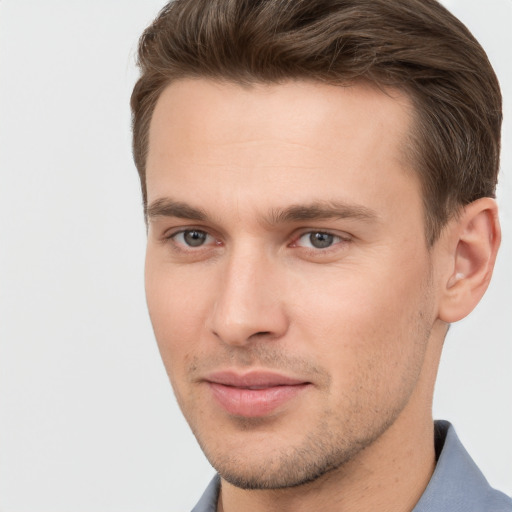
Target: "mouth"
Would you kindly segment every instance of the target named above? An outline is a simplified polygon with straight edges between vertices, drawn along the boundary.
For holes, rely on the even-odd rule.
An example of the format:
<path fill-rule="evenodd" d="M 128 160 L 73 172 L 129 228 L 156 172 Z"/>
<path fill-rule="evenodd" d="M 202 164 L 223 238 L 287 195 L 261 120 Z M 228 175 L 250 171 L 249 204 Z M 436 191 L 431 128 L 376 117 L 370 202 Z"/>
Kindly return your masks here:
<path fill-rule="evenodd" d="M 244 374 L 228 371 L 210 374 L 205 380 L 209 387 L 215 401 L 230 415 L 248 418 L 254 418 L 266 416 L 283 406 L 304 392 L 311 384 L 310 382 L 270 372 L 252 372 Z"/>

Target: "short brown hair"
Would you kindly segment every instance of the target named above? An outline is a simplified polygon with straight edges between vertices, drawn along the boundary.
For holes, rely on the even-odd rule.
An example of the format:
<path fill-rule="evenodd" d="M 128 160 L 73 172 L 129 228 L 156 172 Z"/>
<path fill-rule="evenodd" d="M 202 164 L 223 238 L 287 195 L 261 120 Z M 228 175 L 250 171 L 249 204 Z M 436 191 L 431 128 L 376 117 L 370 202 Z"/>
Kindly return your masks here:
<path fill-rule="evenodd" d="M 498 173 L 502 111 L 499 83 L 483 49 L 464 25 L 435 0 L 176 0 L 167 4 L 143 34 L 139 42 L 138 61 L 141 73 L 131 96 L 134 159 L 141 179 L 144 206 L 147 202 L 145 170 L 150 122 L 158 98 L 167 85 L 180 78 L 208 78 L 244 84 L 257 83 L 279 83 L 292 79 L 306 79 L 341 85 L 360 80 L 369 81 L 383 87 L 393 87 L 406 92 L 414 103 L 417 118 L 411 138 L 413 162 L 422 183 L 425 208 L 427 241 L 432 244 L 451 215 L 465 205 L 481 197 L 494 197 Z"/>

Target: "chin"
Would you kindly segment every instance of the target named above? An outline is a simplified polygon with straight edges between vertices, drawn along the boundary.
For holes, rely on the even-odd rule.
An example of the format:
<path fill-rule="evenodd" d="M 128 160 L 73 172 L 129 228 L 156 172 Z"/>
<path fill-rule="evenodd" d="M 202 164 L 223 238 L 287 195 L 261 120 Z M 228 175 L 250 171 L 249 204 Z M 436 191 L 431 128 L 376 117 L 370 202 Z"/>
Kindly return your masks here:
<path fill-rule="evenodd" d="M 229 472 L 219 471 L 220 476 L 226 481 L 239 488 L 249 490 L 276 490 L 301 486 L 315 481 L 331 471 L 337 469 L 337 466 L 327 467 L 318 465 L 318 467 L 296 467 L 289 469 L 284 473 L 272 471 L 265 471 L 265 475 L 260 471 L 244 472 L 240 471 L 236 472 Z"/>
<path fill-rule="evenodd" d="M 327 474 L 342 467 L 367 446 L 373 442 L 375 436 L 346 444 L 335 439 L 330 434 L 323 436 L 308 436 L 295 446 L 282 447 L 278 449 L 274 449 L 263 441 L 260 443 L 268 449 L 264 451 L 247 443 L 244 450 L 230 449 L 228 454 L 227 446 L 223 444 L 223 450 L 216 453 L 206 447 L 201 446 L 210 463 L 217 471 L 224 480 L 239 488 L 257 490 L 266 490 L 290 488 L 307 484 L 315 481 Z"/>

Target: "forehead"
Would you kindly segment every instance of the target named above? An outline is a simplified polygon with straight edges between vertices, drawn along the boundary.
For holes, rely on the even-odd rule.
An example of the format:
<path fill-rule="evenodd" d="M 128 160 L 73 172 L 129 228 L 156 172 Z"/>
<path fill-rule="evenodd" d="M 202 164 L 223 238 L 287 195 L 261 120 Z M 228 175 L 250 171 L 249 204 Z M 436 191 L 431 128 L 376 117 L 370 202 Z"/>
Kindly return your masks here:
<path fill-rule="evenodd" d="M 222 82 L 204 79 L 182 79 L 174 82 L 164 89 L 157 102 L 150 125 L 150 151 L 158 142 L 171 143 L 175 140 L 181 147 L 192 135 L 194 143 L 200 141 L 210 144 L 241 141 L 264 134 L 284 142 L 310 141 L 315 132 L 328 132 L 349 126 L 353 129 L 373 130 L 378 131 L 384 127 L 399 138 L 408 129 L 413 107 L 408 97 L 400 91 L 393 89 L 380 89 L 370 83 L 359 83 L 352 85 L 329 85 L 313 81 L 291 81 L 279 84 L 253 84 L 244 86 L 229 82 Z M 167 137 L 173 135 L 174 139 L 161 140 L 160 136 Z M 329 144 L 330 140 L 324 138 L 325 143 Z"/>
<path fill-rule="evenodd" d="M 401 188 L 418 190 L 416 174 L 410 171 L 405 149 L 411 127 L 412 107 L 408 97 L 395 90 L 383 91 L 365 83 L 343 87 L 312 82 L 296 81 L 273 85 L 258 84 L 245 87 L 235 84 L 199 79 L 185 79 L 173 83 L 164 90 L 156 105 L 150 128 L 147 167 L 148 203 L 168 196 L 204 202 L 214 197 L 219 201 L 249 204 L 277 202 L 282 203 L 302 203 L 314 200 L 344 200 L 364 204 L 394 200 Z"/>

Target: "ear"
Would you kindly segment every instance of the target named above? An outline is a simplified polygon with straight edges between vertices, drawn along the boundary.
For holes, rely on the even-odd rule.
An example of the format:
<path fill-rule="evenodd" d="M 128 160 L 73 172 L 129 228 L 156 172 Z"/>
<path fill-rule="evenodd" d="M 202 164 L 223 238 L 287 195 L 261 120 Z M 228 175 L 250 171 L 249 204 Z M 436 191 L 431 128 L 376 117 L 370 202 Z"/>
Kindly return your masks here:
<path fill-rule="evenodd" d="M 489 285 L 501 239 L 501 234 L 496 201 L 490 198 L 481 198 L 466 206 L 460 216 L 450 222 L 446 228 L 447 243 L 446 247 L 450 254 L 446 261 L 449 262 L 441 282 L 441 299 L 439 305 L 439 318 L 445 322 L 450 323 L 460 320 L 469 314 L 479 302 Z"/>

